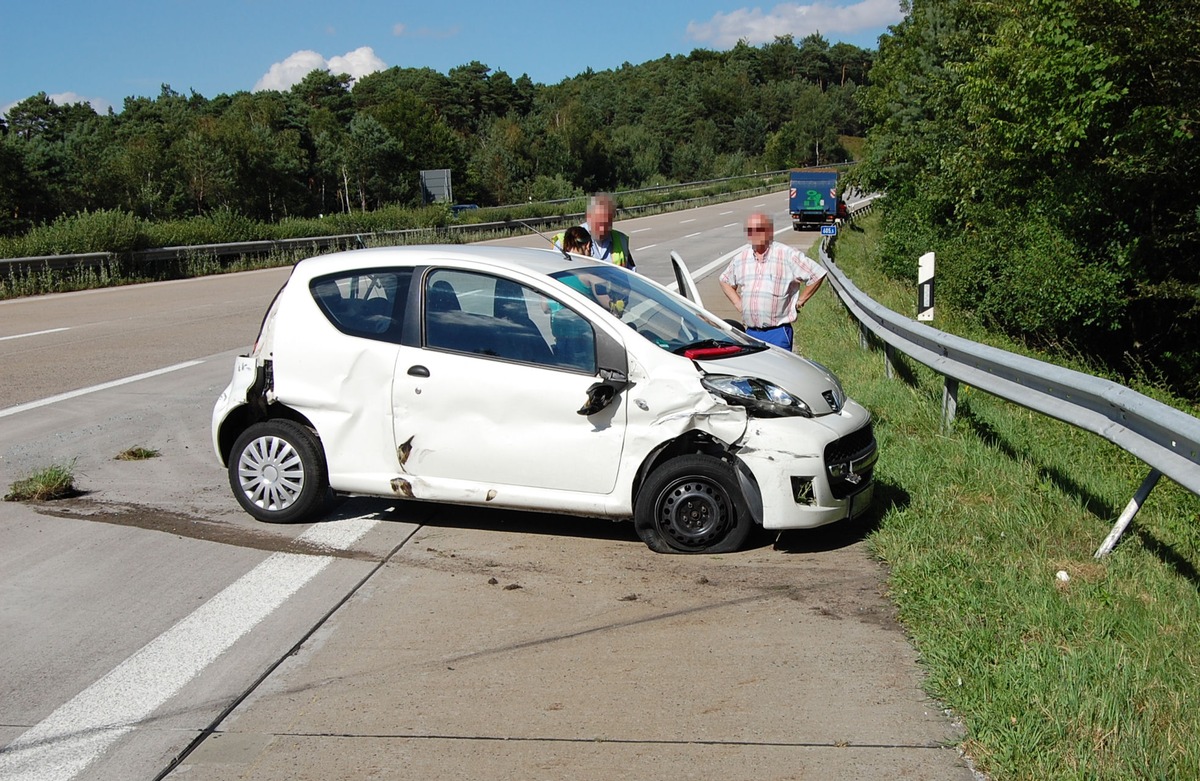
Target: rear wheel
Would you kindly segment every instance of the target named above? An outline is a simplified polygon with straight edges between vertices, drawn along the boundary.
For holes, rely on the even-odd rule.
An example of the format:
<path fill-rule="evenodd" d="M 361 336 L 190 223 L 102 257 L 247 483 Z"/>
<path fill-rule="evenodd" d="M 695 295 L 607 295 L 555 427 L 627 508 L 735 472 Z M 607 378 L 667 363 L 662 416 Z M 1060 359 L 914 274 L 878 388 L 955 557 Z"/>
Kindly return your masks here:
<path fill-rule="evenodd" d="M 635 506 L 635 526 L 638 536 L 652 550 L 662 553 L 725 553 L 739 550 L 746 542 L 755 525 L 747 509 L 733 465 L 712 456 L 695 454 L 673 458 L 651 473 L 639 492 Z"/>
<path fill-rule="evenodd" d="M 318 440 L 309 429 L 289 420 L 276 419 L 257 423 L 249 427 L 237 440 L 230 455 L 228 471 L 230 484 L 236 498 L 249 514 L 261 521 L 276 523 L 288 523 L 308 520 L 322 509 L 329 493 L 327 469 Z"/>

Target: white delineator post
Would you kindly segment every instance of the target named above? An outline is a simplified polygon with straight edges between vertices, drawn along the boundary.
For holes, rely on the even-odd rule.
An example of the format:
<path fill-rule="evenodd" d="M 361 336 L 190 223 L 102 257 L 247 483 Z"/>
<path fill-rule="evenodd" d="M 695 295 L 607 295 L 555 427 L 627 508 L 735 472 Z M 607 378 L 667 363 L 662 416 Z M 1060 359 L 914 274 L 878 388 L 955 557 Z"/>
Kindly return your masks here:
<path fill-rule="evenodd" d="M 935 253 L 930 252 L 920 256 L 918 264 L 918 290 L 917 317 L 918 321 L 932 321 L 934 316 L 934 279 Z"/>

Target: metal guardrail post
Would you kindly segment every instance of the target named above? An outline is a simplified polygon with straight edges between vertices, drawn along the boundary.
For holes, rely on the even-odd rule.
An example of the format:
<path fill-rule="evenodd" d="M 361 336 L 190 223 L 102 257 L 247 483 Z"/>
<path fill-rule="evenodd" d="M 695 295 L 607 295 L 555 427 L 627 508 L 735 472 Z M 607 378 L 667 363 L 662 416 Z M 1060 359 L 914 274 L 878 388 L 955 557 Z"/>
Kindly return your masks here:
<path fill-rule="evenodd" d="M 1094 554 L 1094 558 L 1099 559 L 1108 555 L 1113 549 L 1161 477 L 1161 473 L 1156 469 L 1152 469 L 1147 476 L 1131 501 L 1129 502 L 1107 537 Z"/>
<path fill-rule="evenodd" d="M 952 377 L 946 376 L 944 382 L 942 401 L 942 424 L 944 430 L 949 430 L 953 425 L 956 415 L 958 403 L 958 398 L 959 382 Z"/>

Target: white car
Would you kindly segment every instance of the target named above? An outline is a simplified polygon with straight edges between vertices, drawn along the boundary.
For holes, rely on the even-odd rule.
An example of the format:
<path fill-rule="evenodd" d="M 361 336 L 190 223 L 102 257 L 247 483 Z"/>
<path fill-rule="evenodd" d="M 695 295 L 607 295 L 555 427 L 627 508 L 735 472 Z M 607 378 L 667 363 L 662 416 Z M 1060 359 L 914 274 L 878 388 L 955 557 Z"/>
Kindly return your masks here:
<path fill-rule="evenodd" d="M 868 411 L 846 396 L 835 375 L 817 363 L 753 339 L 692 302 L 633 272 L 556 250 L 473 246 L 423 246 L 346 251 L 302 260 L 271 304 L 252 352 L 236 359 L 232 380 L 216 402 L 212 422 L 213 443 L 238 501 L 255 519 L 289 523 L 319 517 L 332 494 L 350 494 L 633 520 L 638 536 L 655 552 L 724 553 L 742 548 L 755 530 L 812 528 L 858 515 L 871 502 L 876 446 Z M 682 262 L 673 254 L 682 290 L 698 297 Z"/>

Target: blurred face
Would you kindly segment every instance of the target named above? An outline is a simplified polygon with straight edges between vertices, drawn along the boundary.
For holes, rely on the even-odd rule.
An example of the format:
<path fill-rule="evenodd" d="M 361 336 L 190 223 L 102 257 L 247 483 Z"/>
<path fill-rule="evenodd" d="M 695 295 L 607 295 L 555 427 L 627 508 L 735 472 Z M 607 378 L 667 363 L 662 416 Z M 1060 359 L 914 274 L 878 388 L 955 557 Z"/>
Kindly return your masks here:
<path fill-rule="evenodd" d="M 594 238 L 600 241 L 606 241 L 611 232 L 613 219 L 613 207 L 606 203 L 599 203 L 590 207 L 587 213 L 587 221 L 590 232 Z"/>
<path fill-rule="evenodd" d="M 773 225 L 770 219 L 761 214 L 751 215 L 747 222 L 746 229 L 749 242 L 755 251 L 761 253 L 765 251 L 773 239 Z"/>

